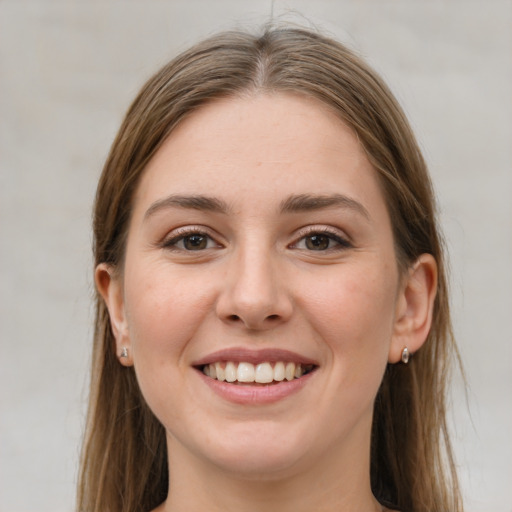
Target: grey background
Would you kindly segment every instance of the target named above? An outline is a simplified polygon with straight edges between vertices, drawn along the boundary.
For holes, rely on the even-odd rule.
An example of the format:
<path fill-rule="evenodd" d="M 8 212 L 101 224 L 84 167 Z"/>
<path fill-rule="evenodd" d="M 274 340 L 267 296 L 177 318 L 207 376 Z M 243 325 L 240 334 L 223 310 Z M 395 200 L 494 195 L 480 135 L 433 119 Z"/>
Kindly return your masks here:
<path fill-rule="evenodd" d="M 460 376 L 455 381 L 450 420 L 468 512 L 512 512 L 512 103 L 512 1 L 345 0 L 303 1 L 190 0 L 184 1 L 0 1 L 0 512 L 56 512 L 73 510 L 79 443 L 83 427 L 93 317 L 90 300 L 92 289 L 90 211 L 97 178 L 124 111 L 144 80 L 178 51 L 206 35 L 223 28 L 259 26 L 271 17 L 281 17 L 292 9 L 362 53 L 384 76 L 407 111 L 429 162 L 439 197 L 443 224 L 451 254 L 454 321 L 468 380 L 467 396 Z M 284 16 L 306 24 L 300 15 Z"/>

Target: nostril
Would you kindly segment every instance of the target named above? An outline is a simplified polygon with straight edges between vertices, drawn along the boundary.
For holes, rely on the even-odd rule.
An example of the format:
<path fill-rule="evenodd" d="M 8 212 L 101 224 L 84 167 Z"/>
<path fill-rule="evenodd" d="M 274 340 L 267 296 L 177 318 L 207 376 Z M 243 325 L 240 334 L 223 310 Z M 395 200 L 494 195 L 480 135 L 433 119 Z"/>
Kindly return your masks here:
<path fill-rule="evenodd" d="M 233 321 L 237 321 L 240 320 L 239 316 L 238 316 L 234 314 L 229 316 L 229 319 Z"/>
<path fill-rule="evenodd" d="M 267 317 L 268 320 L 273 320 L 271 321 L 279 319 L 279 315 L 275 314 L 272 314 Z"/>

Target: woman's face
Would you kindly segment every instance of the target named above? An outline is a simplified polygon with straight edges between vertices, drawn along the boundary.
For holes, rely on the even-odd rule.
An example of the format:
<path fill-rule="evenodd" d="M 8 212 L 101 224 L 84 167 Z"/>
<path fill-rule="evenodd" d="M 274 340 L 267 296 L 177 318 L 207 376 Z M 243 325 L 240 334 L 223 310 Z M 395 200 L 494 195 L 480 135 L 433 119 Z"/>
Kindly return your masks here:
<path fill-rule="evenodd" d="M 216 101 L 193 114 L 174 131 L 150 162 L 138 188 L 128 235 L 123 275 L 109 284 L 106 295 L 119 349 L 127 346 L 145 400 L 166 429 L 172 465 L 173 457 L 258 478 L 286 474 L 343 460 L 367 464 L 373 403 L 390 354 L 398 354 L 394 332 L 404 302 L 394 250 L 390 220 L 376 175 L 354 133 L 316 100 L 282 93 Z"/>

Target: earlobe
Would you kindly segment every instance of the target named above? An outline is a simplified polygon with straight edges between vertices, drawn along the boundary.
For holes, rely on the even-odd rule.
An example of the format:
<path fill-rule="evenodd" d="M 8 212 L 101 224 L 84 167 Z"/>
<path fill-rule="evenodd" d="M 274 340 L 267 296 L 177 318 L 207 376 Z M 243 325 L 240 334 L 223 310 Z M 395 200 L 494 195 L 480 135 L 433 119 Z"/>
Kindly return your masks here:
<path fill-rule="evenodd" d="M 393 334 L 388 359 L 389 363 L 396 363 L 404 360 L 403 355 L 404 349 L 407 348 L 407 355 L 413 354 L 418 351 L 427 339 L 432 323 L 434 305 L 437 289 L 437 265 L 433 256 L 429 254 L 422 254 L 410 268 L 402 284 L 397 302 Z"/>
<path fill-rule="evenodd" d="M 116 343 L 116 353 L 120 362 L 125 366 L 133 366 L 133 361 L 131 355 L 131 348 L 124 306 L 124 298 L 121 278 L 117 276 L 114 269 L 109 265 L 105 263 L 100 263 L 95 270 L 95 280 L 96 286 L 106 305 L 109 313 L 111 327 Z"/>

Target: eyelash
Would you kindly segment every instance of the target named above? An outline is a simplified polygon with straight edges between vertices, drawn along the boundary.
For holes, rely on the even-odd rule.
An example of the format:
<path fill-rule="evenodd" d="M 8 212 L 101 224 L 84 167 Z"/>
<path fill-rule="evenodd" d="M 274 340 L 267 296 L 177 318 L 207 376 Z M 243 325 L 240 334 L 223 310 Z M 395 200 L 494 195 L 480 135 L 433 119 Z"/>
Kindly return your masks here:
<path fill-rule="evenodd" d="M 196 252 L 191 249 L 187 249 L 184 247 L 177 247 L 178 243 L 194 236 L 203 237 L 207 240 L 207 244 L 213 241 L 216 247 L 221 247 L 204 229 L 197 227 L 187 227 L 185 228 L 181 228 L 175 231 L 172 237 L 163 241 L 162 247 L 169 250 L 189 252 Z M 210 249 L 213 247 L 207 247 L 198 250 Z"/>
<path fill-rule="evenodd" d="M 321 252 L 342 251 L 353 247 L 352 243 L 345 237 L 334 231 L 327 228 L 318 228 L 312 227 L 299 233 L 299 238 L 287 247 L 312 252 Z M 166 249 L 174 251 L 197 252 L 214 248 L 223 248 L 220 244 L 202 228 L 196 227 L 187 227 L 176 230 L 171 238 L 163 241 L 162 247 Z M 317 236 L 327 237 L 329 246 L 323 249 L 314 249 L 306 247 L 298 247 L 301 242 L 307 243 L 307 239 Z M 176 244 L 194 236 L 203 237 L 207 245 L 194 251 L 185 247 L 178 247 Z M 330 248 L 331 242 L 335 242 L 335 246 Z M 215 247 L 210 246 L 212 241 Z"/>
<path fill-rule="evenodd" d="M 333 247 L 328 247 L 325 249 L 316 249 L 318 250 L 307 248 L 301 248 L 301 250 L 305 250 L 311 252 L 321 252 L 342 251 L 353 247 L 352 243 L 345 237 L 340 235 L 338 232 L 327 228 L 318 228 L 312 227 L 305 231 L 300 233 L 300 236 L 297 241 L 291 244 L 290 247 L 298 248 L 297 246 L 303 241 L 307 244 L 306 239 L 317 236 L 326 237 L 329 241 L 329 246 L 331 241 L 337 244 Z"/>

